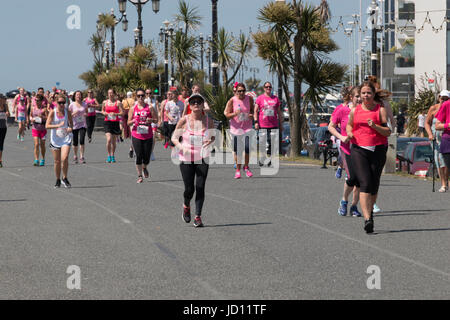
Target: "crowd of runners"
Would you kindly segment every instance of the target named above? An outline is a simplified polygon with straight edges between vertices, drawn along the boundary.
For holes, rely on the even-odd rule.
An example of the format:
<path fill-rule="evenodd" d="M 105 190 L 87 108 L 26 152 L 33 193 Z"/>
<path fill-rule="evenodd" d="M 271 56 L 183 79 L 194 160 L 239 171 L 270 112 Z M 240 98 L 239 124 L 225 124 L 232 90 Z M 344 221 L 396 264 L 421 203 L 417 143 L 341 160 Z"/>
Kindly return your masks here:
<path fill-rule="evenodd" d="M 195 210 L 194 227 L 202 226 L 201 214 L 205 197 L 205 187 L 209 166 L 209 159 L 216 136 L 216 132 L 208 103 L 202 95 L 198 85 L 193 85 L 192 92 L 187 88 L 181 88 L 180 95 L 176 87 L 171 87 L 164 100 L 160 102 L 152 95 L 150 90 L 138 89 L 121 97 L 112 89 L 108 90 L 106 99 L 99 103 L 90 89 L 86 91 L 86 98 L 81 90 L 68 93 L 54 89 L 45 93 L 43 88 L 39 88 L 36 95 L 30 97 L 22 87 L 13 101 L 13 111 L 10 115 L 4 96 L 0 96 L 0 167 L 4 166 L 2 160 L 3 144 L 7 130 L 6 119 L 13 115 L 18 125 L 17 138 L 19 142 L 24 141 L 25 131 L 30 128 L 34 142 L 34 166 L 45 166 L 47 130 L 50 130 L 50 142 L 48 146 L 52 152 L 56 179 L 55 187 L 71 187 L 68 176 L 70 150 L 73 145 L 73 163 L 86 163 L 86 152 L 85 137 L 91 143 L 96 119 L 99 115 L 104 118 L 104 130 L 106 138 L 106 162 L 114 164 L 117 142 L 129 143 L 129 157 L 135 159 L 138 184 L 149 178 L 149 165 L 154 156 L 155 138 L 159 133 L 165 149 L 172 148 L 172 158 L 177 158 L 185 188 L 182 217 L 188 224 L 191 220 L 191 201 L 195 194 Z M 374 213 L 381 211 L 376 202 L 388 146 L 388 138 L 397 123 L 388 100 L 390 93 L 381 89 L 376 77 L 371 77 L 359 86 L 343 88 L 342 94 L 344 102 L 334 110 L 328 128 L 329 132 L 338 139 L 340 168 L 335 177 L 340 178 L 344 169 L 346 174 L 342 197 L 339 203 L 338 214 L 342 216 L 349 214 L 356 217 L 364 216 L 364 229 L 368 234 L 374 231 Z M 235 83 L 233 97 L 225 104 L 224 115 L 229 120 L 235 172 L 234 179 L 241 179 L 241 168 L 248 179 L 253 176 L 249 164 L 253 132 L 261 138 L 260 131 L 265 131 L 266 165 L 271 166 L 272 142 L 273 131 L 282 130 L 283 115 L 280 100 L 272 92 L 272 83 L 266 82 L 263 87 L 265 92 L 255 99 L 246 93 L 246 86 L 241 83 Z M 435 157 L 442 183 L 441 192 L 448 190 L 448 168 L 450 164 L 450 103 L 445 103 L 450 97 L 450 92 L 443 90 L 440 95 L 440 103 L 431 107 L 425 121 L 425 127 L 429 137 L 437 145 Z M 350 206 L 348 204 L 351 192 L 353 194 Z"/>

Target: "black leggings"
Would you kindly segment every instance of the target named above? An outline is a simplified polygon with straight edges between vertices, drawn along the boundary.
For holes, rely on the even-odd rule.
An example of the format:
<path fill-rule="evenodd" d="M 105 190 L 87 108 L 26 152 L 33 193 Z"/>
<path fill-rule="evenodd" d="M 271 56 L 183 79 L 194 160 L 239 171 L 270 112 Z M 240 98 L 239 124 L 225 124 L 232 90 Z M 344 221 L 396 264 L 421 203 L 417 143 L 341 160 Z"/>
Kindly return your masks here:
<path fill-rule="evenodd" d="M 3 151 L 4 145 L 4 141 L 6 136 L 7 130 L 7 128 L 0 128 L 0 151 Z"/>
<path fill-rule="evenodd" d="M 250 138 L 248 135 L 242 134 L 244 135 L 233 135 L 233 150 L 237 155 L 238 151 L 238 145 L 240 153 L 242 153 L 242 146 L 244 146 L 245 155 L 250 153 Z M 239 138 L 239 142 L 238 140 Z M 244 141 L 245 139 L 245 143 Z"/>
<path fill-rule="evenodd" d="M 168 133 L 169 145 L 173 147 L 175 146 L 171 140 L 173 134 L 176 128 L 176 124 L 168 124 Z"/>
<path fill-rule="evenodd" d="M 375 195 L 378 193 L 382 171 L 386 161 L 387 146 L 383 145 L 377 145 L 374 152 L 362 148 L 356 145 L 352 145 L 351 152 L 351 162 L 357 179 L 360 185 L 360 192 Z"/>
<path fill-rule="evenodd" d="M 78 146 L 78 142 L 80 142 L 80 145 L 85 145 L 85 142 L 86 128 L 80 128 L 78 129 L 74 129 L 73 132 L 73 146 Z"/>
<path fill-rule="evenodd" d="M 184 204 L 186 207 L 190 207 L 190 203 L 195 191 L 196 195 L 195 201 L 196 207 L 196 215 L 200 216 L 201 214 L 204 201 L 205 197 L 205 186 L 206 180 L 208 173 L 209 165 L 203 161 L 201 164 L 188 162 L 182 162 L 180 165 L 180 169 L 184 183 L 185 187 L 184 196 Z M 194 184 L 195 176 L 196 177 L 195 186 Z"/>
<path fill-rule="evenodd" d="M 360 187 L 360 186 L 355 174 L 351 159 L 351 155 L 346 154 L 346 153 L 341 150 L 342 159 L 343 161 L 343 165 L 347 173 L 347 175 L 346 184 L 350 187 Z"/>
<path fill-rule="evenodd" d="M 278 128 L 260 128 L 260 133 L 264 131 L 266 131 L 266 153 L 269 158 L 272 154 L 272 145 L 271 136 L 272 130 L 278 130 Z"/>
<path fill-rule="evenodd" d="M 93 116 L 87 116 L 86 118 L 87 130 L 87 134 L 88 138 L 92 139 L 92 134 L 94 129 L 96 120 L 96 116 L 95 115 Z"/>
<path fill-rule="evenodd" d="M 132 137 L 132 143 L 134 151 L 136 155 L 136 165 L 143 165 L 141 164 L 148 165 L 148 163 L 149 165 L 152 148 L 153 140 L 151 137 L 151 139 L 143 140 Z"/>

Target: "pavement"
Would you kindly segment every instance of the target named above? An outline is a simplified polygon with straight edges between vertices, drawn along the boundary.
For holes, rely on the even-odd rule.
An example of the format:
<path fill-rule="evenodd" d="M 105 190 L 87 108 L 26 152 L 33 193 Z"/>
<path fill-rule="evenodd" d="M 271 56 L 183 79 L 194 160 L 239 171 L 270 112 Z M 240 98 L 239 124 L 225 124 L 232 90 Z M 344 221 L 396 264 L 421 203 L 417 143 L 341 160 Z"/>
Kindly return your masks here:
<path fill-rule="evenodd" d="M 136 185 L 137 176 L 133 159 L 128 158 L 129 142 L 118 144 L 116 164 L 106 164 L 105 138 L 101 132 L 95 132 L 93 143 L 86 145 L 87 164 L 69 165 L 69 177 L 73 189 L 54 189 L 53 158 L 48 149 L 46 167 L 32 167 L 33 149 L 31 137 L 28 133 L 23 143 L 16 140 L 16 128 L 10 126 L 6 139 L 2 167 L 0 173 L 0 299 L 251 299 L 259 300 L 346 299 L 450 299 L 450 193 L 431 193 L 431 182 L 393 175 L 383 175 L 378 203 L 383 211 L 375 216 L 375 233 L 369 236 L 363 231 L 363 218 L 337 216 L 337 209 L 344 181 L 335 178 L 333 169 L 322 169 L 318 166 L 283 162 L 276 176 L 261 176 L 258 166 L 252 165 L 254 177 L 235 180 L 232 165 L 211 165 L 209 172 L 206 196 L 203 212 L 204 228 L 196 228 L 182 221 L 181 212 L 184 188 L 179 168 L 170 161 L 170 154 L 159 141 L 155 149 L 156 160 L 149 165 L 150 179 Z M 80 289 L 69 289 L 72 276 L 72 265 L 80 271 Z"/>

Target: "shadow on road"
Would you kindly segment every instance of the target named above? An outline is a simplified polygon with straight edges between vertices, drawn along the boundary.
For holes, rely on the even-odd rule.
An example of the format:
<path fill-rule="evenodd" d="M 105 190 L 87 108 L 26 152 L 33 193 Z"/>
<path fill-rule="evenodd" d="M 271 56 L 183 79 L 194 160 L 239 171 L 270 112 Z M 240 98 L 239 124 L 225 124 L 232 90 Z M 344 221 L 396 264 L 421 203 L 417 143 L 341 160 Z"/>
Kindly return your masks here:
<path fill-rule="evenodd" d="M 240 226 L 247 226 L 260 225 L 273 224 L 268 222 L 264 222 L 262 223 L 244 223 L 238 224 L 240 223 L 232 224 L 214 225 L 205 225 L 205 227 L 223 227 Z"/>
<path fill-rule="evenodd" d="M 376 234 L 386 234 L 393 233 L 412 232 L 423 232 L 442 231 L 450 231 L 450 228 L 435 228 L 433 229 L 413 229 L 395 230 L 389 230 L 391 231 L 385 230 L 377 230 Z"/>
<path fill-rule="evenodd" d="M 109 185 L 105 186 L 72 186 L 73 189 L 77 189 L 78 188 L 82 189 L 99 188 L 112 188 L 117 186 L 115 185 Z"/>
<path fill-rule="evenodd" d="M 12 199 L 4 200 L 0 199 L 0 202 L 18 202 L 27 201 L 27 199 Z"/>
<path fill-rule="evenodd" d="M 428 212 L 444 212 L 448 210 L 444 209 L 426 209 L 424 210 L 404 210 L 388 211 L 384 211 L 381 213 L 375 214 L 375 217 L 392 216 L 398 216 L 417 215 L 431 215 L 431 213 L 425 213 Z"/>

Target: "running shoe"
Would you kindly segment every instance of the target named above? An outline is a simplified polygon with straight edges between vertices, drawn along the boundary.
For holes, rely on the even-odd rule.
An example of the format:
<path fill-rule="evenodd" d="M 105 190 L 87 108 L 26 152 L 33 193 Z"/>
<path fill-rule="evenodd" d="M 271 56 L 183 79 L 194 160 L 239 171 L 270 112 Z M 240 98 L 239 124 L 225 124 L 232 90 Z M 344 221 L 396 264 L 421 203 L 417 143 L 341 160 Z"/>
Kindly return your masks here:
<path fill-rule="evenodd" d="M 236 170 L 234 178 L 236 179 L 240 179 L 241 177 L 241 175 L 240 170 Z"/>
<path fill-rule="evenodd" d="M 151 154 L 151 161 L 155 161 L 156 160 L 153 152 Z"/>
<path fill-rule="evenodd" d="M 448 189 L 444 186 L 442 186 L 438 191 L 441 193 L 445 193 L 447 190 Z"/>
<path fill-rule="evenodd" d="M 2 161 L 0 161 L 0 168 L 4 167 L 3 166 Z"/>
<path fill-rule="evenodd" d="M 34 160 L 33 165 L 34 166 L 39 166 L 39 160 Z"/>
<path fill-rule="evenodd" d="M 45 164 L 45 159 L 41 159 L 39 164 L 40 166 L 44 166 Z"/>
<path fill-rule="evenodd" d="M 253 176 L 253 175 L 248 166 L 246 167 L 244 167 L 244 171 L 245 171 L 247 177 L 249 178 Z"/>
<path fill-rule="evenodd" d="M 17 140 L 20 140 L 20 134 L 17 135 Z"/>
<path fill-rule="evenodd" d="M 336 169 L 336 173 L 335 175 L 337 179 L 341 179 L 342 175 L 342 168 L 340 167 L 338 167 L 337 171 Z"/>
<path fill-rule="evenodd" d="M 382 211 L 381 210 L 377 205 L 375 202 L 373 206 L 373 211 L 374 213 L 378 213 Z"/>
<path fill-rule="evenodd" d="M 92 138 L 88 138 L 88 142 L 91 143 L 92 142 Z"/>
<path fill-rule="evenodd" d="M 61 180 L 59 179 L 57 179 L 55 184 L 54 188 L 60 188 L 61 186 Z"/>
<path fill-rule="evenodd" d="M 166 142 L 164 146 L 164 149 L 167 149 L 169 144 L 169 142 Z"/>
<path fill-rule="evenodd" d="M 112 163 L 116 163 L 115 156 L 111 156 L 111 161 Z"/>
<path fill-rule="evenodd" d="M 203 224 L 200 216 L 196 216 L 193 223 L 194 227 L 201 227 L 205 226 Z"/>
<path fill-rule="evenodd" d="M 83 157 L 81 157 L 80 160 L 82 164 L 86 164 L 85 158 Z"/>
<path fill-rule="evenodd" d="M 111 156 L 108 156 L 106 161 L 107 163 L 111 163 L 112 159 L 111 160 Z"/>
<path fill-rule="evenodd" d="M 64 187 L 67 188 L 71 188 L 71 185 L 67 178 L 68 177 L 64 178 L 63 178 L 61 182 Z"/>
<path fill-rule="evenodd" d="M 143 168 L 143 173 L 145 178 L 149 178 L 149 173 L 147 169 L 148 168 Z"/>
<path fill-rule="evenodd" d="M 140 184 L 138 183 L 143 183 L 143 178 L 141 175 L 139 176 L 138 177 L 137 183 Z"/>
<path fill-rule="evenodd" d="M 129 152 L 129 158 L 133 158 L 133 149 L 130 149 Z"/>
<path fill-rule="evenodd" d="M 21 143 L 22 142 L 24 141 L 24 137 L 22 135 L 20 138 Z"/>
<path fill-rule="evenodd" d="M 188 223 L 191 221 L 191 217 L 190 208 L 183 207 L 183 210 L 182 217 L 185 222 Z"/>
<path fill-rule="evenodd" d="M 350 209 L 350 213 L 351 213 L 353 217 L 360 217 L 362 216 L 360 212 L 359 212 L 357 207 L 356 205 L 352 205 Z"/>
<path fill-rule="evenodd" d="M 237 169 L 237 164 L 235 163 L 234 165 L 234 169 Z"/>
<path fill-rule="evenodd" d="M 267 162 L 267 167 L 271 167 L 272 165 L 271 160 L 269 160 L 268 164 Z"/>
<path fill-rule="evenodd" d="M 73 158 L 73 162 L 74 164 L 78 164 L 78 160 L 77 156 L 74 156 Z"/>
<path fill-rule="evenodd" d="M 341 200 L 340 202 L 340 206 L 338 210 L 338 214 L 342 216 L 346 216 L 347 214 L 347 209 L 348 201 Z"/>
<path fill-rule="evenodd" d="M 365 220 L 364 226 L 364 230 L 365 230 L 367 234 L 372 233 L 373 233 L 374 225 L 374 224 L 373 220 L 369 219 L 370 220 Z"/>

